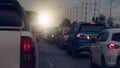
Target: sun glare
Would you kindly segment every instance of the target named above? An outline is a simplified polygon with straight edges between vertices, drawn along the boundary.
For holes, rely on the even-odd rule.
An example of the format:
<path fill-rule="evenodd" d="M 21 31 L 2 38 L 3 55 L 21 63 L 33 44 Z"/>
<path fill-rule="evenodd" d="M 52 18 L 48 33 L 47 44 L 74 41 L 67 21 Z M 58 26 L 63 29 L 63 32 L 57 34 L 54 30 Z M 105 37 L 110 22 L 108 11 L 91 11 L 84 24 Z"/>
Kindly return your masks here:
<path fill-rule="evenodd" d="M 48 28 L 48 27 L 52 26 L 53 20 L 53 15 L 52 14 L 47 12 L 42 12 L 44 13 L 40 13 L 38 20 L 39 20 L 39 24 L 44 28 Z"/>

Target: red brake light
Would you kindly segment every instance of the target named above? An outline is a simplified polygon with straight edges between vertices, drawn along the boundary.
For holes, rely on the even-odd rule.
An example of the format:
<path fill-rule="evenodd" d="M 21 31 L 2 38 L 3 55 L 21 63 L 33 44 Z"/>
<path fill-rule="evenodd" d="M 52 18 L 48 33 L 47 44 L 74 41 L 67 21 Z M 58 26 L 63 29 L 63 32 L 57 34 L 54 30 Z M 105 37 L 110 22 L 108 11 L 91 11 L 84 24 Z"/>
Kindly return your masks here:
<path fill-rule="evenodd" d="M 79 34 L 77 34 L 77 37 L 80 38 L 82 36 Z"/>
<path fill-rule="evenodd" d="M 24 49 L 24 52 L 30 51 L 31 47 L 30 48 L 30 44 L 24 44 L 23 51 Z"/>
<path fill-rule="evenodd" d="M 108 47 L 110 49 L 120 49 L 120 46 L 118 45 L 113 44 L 109 44 Z"/>
<path fill-rule="evenodd" d="M 33 45 L 32 40 L 28 37 L 25 37 L 21 38 L 21 43 L 22 51 L 25 53 L 30 53 L 31 51 L 32 49 L 33 51 Z"/>
<path fill-rule="evenodd" d="M 89 23 L 91 24 L 92 25 L 96 24 L 97 23 L 93 21 Z"/>
<path fill-rule="evenodd" d="M 115 49 L 115 44 L 109 44 L 108 47 L 110 49 Z"/>
<path fill-rule="evenodd" d="M 88 41 L 90 38 L 90 36 L 87 36 Z"/>
<path fill-rule="evenodd" d="M 24 36 L 22 37 L 21 38 L 21 45 L 20 58 L 20 68 L 35 68 L 35 56 L 34 51 L 35 53 L 34 46 L 32 39 L 29 37 Z"/>
<path fill-rule="evenodd" d="M 79 38 L 86 38 L 86 36 L 85 35 L 77 34 L 76 37 Z"/>
<path fill-rule="evenodd" d="M 56 36 L 52 35 L 52 39 L 53 38 Z"/>
<path fill-rule="evenodd" d="M 34 39 L 37 40 L 37 36 L 35 35 L 34 34 Z"/>

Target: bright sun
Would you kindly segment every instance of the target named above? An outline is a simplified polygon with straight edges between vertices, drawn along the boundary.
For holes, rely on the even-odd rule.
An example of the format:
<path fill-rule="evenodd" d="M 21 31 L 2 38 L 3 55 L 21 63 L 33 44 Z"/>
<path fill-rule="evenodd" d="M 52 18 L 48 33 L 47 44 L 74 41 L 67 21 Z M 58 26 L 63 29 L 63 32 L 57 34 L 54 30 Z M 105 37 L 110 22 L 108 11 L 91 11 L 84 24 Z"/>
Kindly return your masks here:
<path fill-rule="evenodd" d="M 53 15 L 52 14 L 47 12 L 42 12 L 44 13 L 40 13 L 39 18 L 38 16 L 39 23 L 43 28 L 47 28 L 51 26 L 52 26 L 53 20 Z"/>

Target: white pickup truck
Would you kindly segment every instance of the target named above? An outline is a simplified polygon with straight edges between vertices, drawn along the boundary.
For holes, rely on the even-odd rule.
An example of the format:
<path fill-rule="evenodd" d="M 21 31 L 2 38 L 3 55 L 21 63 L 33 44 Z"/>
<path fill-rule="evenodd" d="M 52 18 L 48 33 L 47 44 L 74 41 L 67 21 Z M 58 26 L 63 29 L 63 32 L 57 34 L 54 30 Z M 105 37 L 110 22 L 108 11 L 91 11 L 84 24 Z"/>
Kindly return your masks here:
<path fill-rule="evenodd" d="M 39 59 L 38 61 L 38 51 L 37 44 L 32 35 L 31 32 L 30 32 L 25 28 L 28 28 L 28 25 L 25 24 L 28 24 L 25 14 L 24 10 L 23 9 L 18 2 L 19 1 L 13 0 L 0 0 L 0 68 L 38 68 L 39 64 L 38 66 Z"/>

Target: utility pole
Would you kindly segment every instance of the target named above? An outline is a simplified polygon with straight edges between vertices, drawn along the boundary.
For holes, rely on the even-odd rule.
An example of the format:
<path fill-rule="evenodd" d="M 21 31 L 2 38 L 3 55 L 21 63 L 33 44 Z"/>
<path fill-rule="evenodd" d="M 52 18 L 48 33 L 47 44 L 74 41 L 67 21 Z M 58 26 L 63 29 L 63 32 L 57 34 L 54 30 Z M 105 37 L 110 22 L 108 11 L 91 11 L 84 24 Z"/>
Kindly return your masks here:
<path fill-rule="evenodd" d="M 70 9 L 70 23 L 72 20 L 72 16 L 71 18 L 72 14 L 72 9 Z"/>
<path fill-rule="evenodd" d="M 87 7 L 88 3 L 86 1 L 85 6 L 85 22 L 87 22 Z"/>
<path fill-rule="evenodd" d="M 111 28 L 113 26 L 112 15 L 112 4 L 113 0 L 109 0 L 110 2 L 110 16 L 109 20 L 110 26 Z"/>
<path fill-rule="evenodd" d="M 80 3 L 82 3 L 81 6 L 81 21 L 83 21 L 83 1 Z"/>
<path fill-rule="evenodd" d="M 79 7 L 76 7 L 76 22 L 78 22 L 78 11 Z"/>
<path fill-rule="evenodd" d="M 96 16 L 96 2 L 98 1 L 94 0 L 94 19 Z"/>
<path fill-rule="evenodd" d="M 101 10 L 100 12 L 101 6 L 101 0 L 99 0 L 99 6 L 98 11 L 98 15 L 100 15 L 100 14 Z"/>
<path fill-rule="evenodd" d="M 112 13 L 111 15 L 112 11 L 112 0 L 110 0 L 110 21 L 111 19 Z"/>

